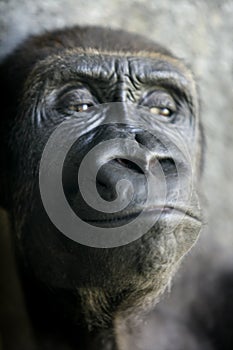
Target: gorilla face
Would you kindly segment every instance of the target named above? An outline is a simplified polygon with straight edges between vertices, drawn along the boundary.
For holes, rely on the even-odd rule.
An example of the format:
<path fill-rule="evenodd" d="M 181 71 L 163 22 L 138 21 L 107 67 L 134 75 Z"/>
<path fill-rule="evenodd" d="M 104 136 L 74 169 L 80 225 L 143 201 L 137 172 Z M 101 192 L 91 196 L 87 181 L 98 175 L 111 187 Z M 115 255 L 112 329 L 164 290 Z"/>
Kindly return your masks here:
<path fill-rule="evenodd" d="M 179 60 L 157 46 L 147 52 L 142 45 L 130 52 L 125 50 L 114 52 L 109 48 L 99 49 L 97 44 L 85 48 L 78 42 L 70 48 L 68 44 L 56 51 L 56 33 L 42 58 L 34 58 L 25 68 L 22 64 L 17 92 L 10 86 L 6 100 L 18 97 L 5 123 L 8 137 L 6 141 L 7 163 L 7 174 L 10 190 L 7 196 L 16 238 L 17 254 L 26 275 L 44 287 L 76 295 L 76 301 L 67 298 L 65 302 L 73 318 L 78 319 L 76 308 L 81 308 L 87 322 L 93 325 L 108 323 L 114 313 L 135 308 L 152 306 L 167 285 L 176 269 L 182 256 L 188 251 L 197 239 L 201 226 L 201 218 L 196 183 L 200 172 L 201 138 L 196 91 L 191 73 Z M 49 146 L 43 175 L 43 191 L 39 185 L 41 159 L 49 141 Z M 39 54 L 45 48 L 33 38 L 18 54 L 22 56 L 29 44 Z M 71 231 L 74 215 L 87 225 L 74 225 L 80 240 L 65 231 Z M 63 193 L 72 214 L 64 214 L 60 201 Z M 4 72 L 10 71 L 10 63 L 17 60 L 17 54 L 5 63 Z M 95 201 L 95 206 L 87 203 L 87 199 Z M 62 170 L 57 167 L 60 161 Z"/>

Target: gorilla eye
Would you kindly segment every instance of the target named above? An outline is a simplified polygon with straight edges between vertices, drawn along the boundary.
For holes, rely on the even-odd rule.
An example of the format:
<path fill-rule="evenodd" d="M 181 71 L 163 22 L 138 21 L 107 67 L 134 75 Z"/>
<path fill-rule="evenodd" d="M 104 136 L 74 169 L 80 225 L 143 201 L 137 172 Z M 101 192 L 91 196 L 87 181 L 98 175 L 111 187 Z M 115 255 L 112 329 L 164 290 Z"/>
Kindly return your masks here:
<path fill-rule="evenodd" d="M 169 118 L 173 116 L 176 111 L 176 105 L 175 101 L 171 95 L 166 91 L 158 89 L 149 93 L 143 100 L 140 105 L 142 105 L 149 108 L 149 109 L 152 114 L 167 118 L 169 119 Z"/>
<path fill-rule="evenodd" d="M 68 86 L 63 87 L 61 91 L 58 95 L 57 100 L 56 107 L 59 113 L 63 115 L 67 115 L 72 116 L 76 115 L 78 113 L 86 111 L 91 107 L 97 104 L 98 104 L 98 100 L 91 93 L 88 89 L 82 86 L 75 88 L 71 88 L 73 87 L 68 85 Z"/>
<path fill-rule="evenodd" d="M 88 109 L 94 105 L 90 103 L 81 103 L 77 105 L 71 105 L 67 108 L 69 108 L 69 110 L 78 112 L 82 112 Z"/>
<path fill-rule="evenodd" d="M 151 106 L 150 111 L 153 115 L 154 114 L 160 115 L 166 117 L 171 117 L 173 115 L 173 111 L 171 109 L 164 107 L 166 108 L 152 107 Z"/>

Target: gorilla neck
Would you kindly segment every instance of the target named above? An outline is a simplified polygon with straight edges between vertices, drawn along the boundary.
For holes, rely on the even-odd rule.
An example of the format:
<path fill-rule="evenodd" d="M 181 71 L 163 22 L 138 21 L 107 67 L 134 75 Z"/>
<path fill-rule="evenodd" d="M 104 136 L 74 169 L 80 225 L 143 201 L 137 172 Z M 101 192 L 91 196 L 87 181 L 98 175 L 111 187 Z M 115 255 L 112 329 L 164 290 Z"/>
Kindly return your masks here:
<path fill-rule="evenodd" d="M 32 278 L 22 276 L 23 286 L 27 302 L 27 306 L 33 329 L 38 342 L 45 347 L 49 344 L 53 348 L 61 350 L 108 350 L 137 349 L 136 344 L 133 343 L 133 333 L 138 332 L 141 323 L 140 310 L 135 309 L 112 313 L 112 315 L 105 315 L 100 309 L 96 310 L 96 315 L 85 316 L 85 306 L 81 308 L 81 303 L 80 296 L 72 292 L 63 291 L 52 291 L 35 282 L 32 282 Z"/>

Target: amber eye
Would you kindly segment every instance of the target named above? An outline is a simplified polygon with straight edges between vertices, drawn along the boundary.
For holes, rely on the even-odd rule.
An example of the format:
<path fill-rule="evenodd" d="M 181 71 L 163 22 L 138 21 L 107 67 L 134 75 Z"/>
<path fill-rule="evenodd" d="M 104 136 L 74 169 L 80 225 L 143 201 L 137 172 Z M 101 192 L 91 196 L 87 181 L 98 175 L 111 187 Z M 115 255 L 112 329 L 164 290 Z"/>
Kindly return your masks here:
<path fill-rule="evenodd" d="M 140 103 L 141 105 L 146 107 L 149 109 L 150 113 L 155 115 L 161 118 L 171 121 L 172 117 L 176 114 L 177 106 L 175 100 L 172 95 L 172 94 L 165 90 L 161 89 L 157 89 L 151 92 L 150 92 L 144 97 Z"/>
<path fill-rule="evenodd" d="M 170 109 L 165 107 L 166 108 L 152 107 L 150 108 L 150 112 L 154 114 L 159 115 L 166 117 L 171 117 L 173 113 L 174 112 Z"/>
<path fill-rule="evenodd" d="M 70 105 L 69 108 L 69 110 L 78 112 L 82 112 L 87 110 L 88 109 L 92 106 L 94 105 L 92 104 L 83 103 L 83 104 L 74 105 Z"/>

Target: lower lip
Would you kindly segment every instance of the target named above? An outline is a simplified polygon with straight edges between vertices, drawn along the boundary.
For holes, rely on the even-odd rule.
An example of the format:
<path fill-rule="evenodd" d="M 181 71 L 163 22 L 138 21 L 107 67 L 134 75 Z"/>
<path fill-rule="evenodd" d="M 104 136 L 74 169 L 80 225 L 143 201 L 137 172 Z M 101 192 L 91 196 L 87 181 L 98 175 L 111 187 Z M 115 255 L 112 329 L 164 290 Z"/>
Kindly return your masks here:
<path fill-rule="evenodd" d="M 128 215 L 107 220 L 86 220 L 86 222 L 90 224 L 95 226 L 106 227 L 118 227 L 126 224 L 132 221 L 137 218 L 140 214 L 142 214 L 144 218 L 158 217 L 159 218 L 165 215 L 177 214 L 180 215 L 185 215 L 185 212 L 176 209 L 171 207 L 158 207 L 156 208 L 150 208 L 146 209 L 142 212 L 143 211 L 138 211 L 134 213 L 129 213 Z"/>

